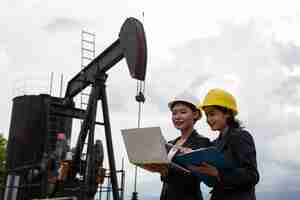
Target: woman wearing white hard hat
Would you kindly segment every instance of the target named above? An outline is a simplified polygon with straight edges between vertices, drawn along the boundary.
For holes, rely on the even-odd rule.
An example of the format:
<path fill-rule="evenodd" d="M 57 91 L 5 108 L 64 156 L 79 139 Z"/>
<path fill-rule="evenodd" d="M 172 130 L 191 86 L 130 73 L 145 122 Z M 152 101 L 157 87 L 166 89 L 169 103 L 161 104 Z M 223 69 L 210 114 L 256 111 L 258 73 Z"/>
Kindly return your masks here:
<path fill-rule="evenodd" d="M 172 114 L 172 120 L 173 124 L 176 129 L 180 130 L 181 135 L 175 139 L 169 142 L 173 145 L 177 145 L 168 149 L 168 156 L 170 160 L 177 154 L 181 152 L 188 152 L 192 149 L 197 149 L 203 147 L 207 147 L 211 145 L 209 139 L 197 133 L 197 132 L 194 128 L 194 124 L 202 117 L 201 110 L 197 107 L 198 99 L 190 95 L 185 94 L 178 96 L 168 104 Z M 169 167 L 166 173 L 161 176 L 163 184 L 160 200 L 202 200 L 202 194 L 200 188 L 200 181 L 197 177 L 178 169 L 173 167 Z"/>

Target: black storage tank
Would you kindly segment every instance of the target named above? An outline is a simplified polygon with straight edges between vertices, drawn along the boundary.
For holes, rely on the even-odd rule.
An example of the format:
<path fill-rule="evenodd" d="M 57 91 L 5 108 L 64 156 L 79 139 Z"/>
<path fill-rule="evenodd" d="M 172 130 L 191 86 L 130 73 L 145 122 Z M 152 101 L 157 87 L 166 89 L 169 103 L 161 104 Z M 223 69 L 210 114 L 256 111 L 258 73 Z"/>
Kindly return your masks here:
<path fill-rule="evenodd" d="M 32 165 L 40 163 L 44 153 L 50 153 L 54 150 L 56 142 L 56 134 L 61 132 L 65 133 L 67 140 L 70 140 L 71 135 L 72 119 L 64 117 L 52 115 L 50 113 L 50 108 L 52 103 L 63 104 L 64 100 L 62 98 L 54 97 L 48 95 L 42 94 L 40 95 L 27 95 L 15 97 L 13 100 L 13 104 L 11 118 L 8 143 L 7 146 L 7 169 L 11 170 L 29 165 Z"/>

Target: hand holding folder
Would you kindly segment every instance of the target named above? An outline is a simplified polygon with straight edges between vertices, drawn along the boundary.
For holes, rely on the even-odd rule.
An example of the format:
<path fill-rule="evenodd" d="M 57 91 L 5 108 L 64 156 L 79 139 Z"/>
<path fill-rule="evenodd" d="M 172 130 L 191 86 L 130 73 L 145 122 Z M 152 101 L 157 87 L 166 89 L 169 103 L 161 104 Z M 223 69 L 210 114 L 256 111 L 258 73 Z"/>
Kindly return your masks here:
<path fill-rule="evenodd" d="M 225 159 L 224 154 L 218 151 L 219 150 L 215 147 L 209 147 L 205 148 L 201 148 L 188 153 L 176 155 L 173 159 L 173 161 L 178 164 L 191 170 L 193 175 L 197 176 L 207 185 L 211 187 L 212 187 L 217 180 L 217 178 L 213 176 L 210 176 L 204 173 L 202 173 L 198 171 L 196 166 L 191 166 L 194 165 L 198 165 L 198 166 L 202 163 L 206 163 L 215 167 L 218 169 L 222 169 L 229 170 L 233 168 L 234 167 L 233 163 L 229 160 Z"/>
<path fill-rule="evenodd" d="M 214 166 L 219 169 L 228 169 L 233 168 L 233 165 L 231 161 L 226 159 L 225 158 L 223 153 L 219 152 L 217 148 L 215 147 L 209 147 L 205 148 L 201 148 L 190 152 L 189 153 L 179 154 L 173 158 L 173 161 L 178 164 L 182 166 L 194 165 L 198 165 L 204 162 Z"/>

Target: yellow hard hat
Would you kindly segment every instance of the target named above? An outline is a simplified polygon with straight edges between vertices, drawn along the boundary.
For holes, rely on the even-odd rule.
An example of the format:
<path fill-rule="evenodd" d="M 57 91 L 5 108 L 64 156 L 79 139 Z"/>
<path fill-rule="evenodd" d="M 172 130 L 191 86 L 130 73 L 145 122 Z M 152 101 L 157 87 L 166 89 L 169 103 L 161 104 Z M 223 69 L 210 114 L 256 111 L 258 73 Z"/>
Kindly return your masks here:
<path fill-rule="evenodd" d="M 234 97 L 231 94 L 224 90 L 222 89 L 216 88 L 210 90 L 205 97 L 203 103 L 197 106 L 203 109 L 204 107 L 209 106 L 219 106 L 224 107 L 233 111 L 233 114 L 237 116 L 238 112 L 236 101 Z"/>
<path fill-rule="evenodd" d="M 190 93 L 183 93 L 177 96 L 171 101 L 168 104 L 168 106 L 171 110 L 172 108 L 173 107 L 175 103 L 180 102 L 184 102 L 189 104 L 193 106 L 194 106 L 195 110 L 198 110 L 199 112 L 199 118 L 198 118 L 199 120 L 202 116 L 201 107 L 199 107 L 197 106 L 199 102 L 199 99 L 198 98 L 194 96 L 189 94 Z"/>

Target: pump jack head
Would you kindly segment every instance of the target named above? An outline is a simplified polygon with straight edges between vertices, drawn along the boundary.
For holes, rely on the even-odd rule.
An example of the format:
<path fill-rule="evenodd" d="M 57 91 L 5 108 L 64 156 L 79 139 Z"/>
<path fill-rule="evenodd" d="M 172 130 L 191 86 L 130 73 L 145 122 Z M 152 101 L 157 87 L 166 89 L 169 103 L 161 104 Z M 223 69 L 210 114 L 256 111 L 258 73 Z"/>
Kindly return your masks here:
<path fill-rule="evenodd" d="M 140 21 L 136 19 L 131 17 L 126 20 L 122 26 L 119 36 L 120 42 L 123 49 L 124 57 L 126 58 L 127 64 L 129 68 L 130 74 L 133 78 L 140 80 L 145 80 L 146 70 L 147 56 L 147 52 L 146 39 L 143 26 Z"/>

